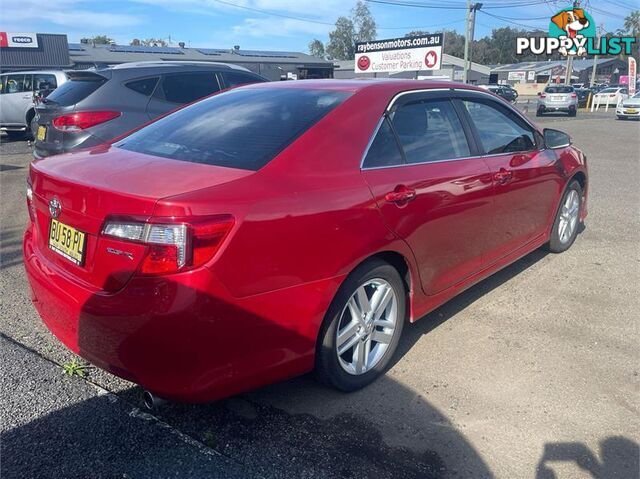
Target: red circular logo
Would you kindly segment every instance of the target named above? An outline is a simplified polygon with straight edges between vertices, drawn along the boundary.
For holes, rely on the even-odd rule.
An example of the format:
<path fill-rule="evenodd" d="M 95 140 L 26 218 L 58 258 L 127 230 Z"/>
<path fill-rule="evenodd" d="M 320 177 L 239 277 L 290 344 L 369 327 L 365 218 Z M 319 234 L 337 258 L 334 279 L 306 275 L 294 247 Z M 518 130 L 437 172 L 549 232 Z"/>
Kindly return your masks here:
<path fill-rule="evenodd" d="M 364 55 L 360 57 L 359 58 L 357 62 L 358 69 L 363 71 L 367 70 L 370 66 L 370 60 L 368 56 Z"/>
<path fill-rule="evenodd" d="M 438 57 L 436 52 L 434 51 L 430 51 L 426 54 L 425 59 L 425 65 L 429 68 L 430 68 L 434 67 L 437 63 Z"/>

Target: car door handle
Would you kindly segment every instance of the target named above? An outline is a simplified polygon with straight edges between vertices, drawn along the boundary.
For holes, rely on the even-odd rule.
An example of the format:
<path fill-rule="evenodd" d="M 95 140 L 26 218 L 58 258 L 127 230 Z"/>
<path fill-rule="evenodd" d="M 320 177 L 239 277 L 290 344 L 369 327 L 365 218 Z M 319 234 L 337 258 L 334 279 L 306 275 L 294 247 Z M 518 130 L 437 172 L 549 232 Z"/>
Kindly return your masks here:
<path fill-rule="evenodd" d="M 403 204 L 415 199 L 416 195 L 416 191 L 403 185 L 399 185 L 393 190 L 395 191 L 390 192 L 385 195 L 385 201 L 392 203 L 399 204 Z"/>
<path fill-rule="evenodd" d="M 513 176 L 513 172 L 507 170 L 503 168 L 502 167 L 499 171 L 494 174 L 494 180 L 500 184 L 504 184 L 511 180 Z"/>

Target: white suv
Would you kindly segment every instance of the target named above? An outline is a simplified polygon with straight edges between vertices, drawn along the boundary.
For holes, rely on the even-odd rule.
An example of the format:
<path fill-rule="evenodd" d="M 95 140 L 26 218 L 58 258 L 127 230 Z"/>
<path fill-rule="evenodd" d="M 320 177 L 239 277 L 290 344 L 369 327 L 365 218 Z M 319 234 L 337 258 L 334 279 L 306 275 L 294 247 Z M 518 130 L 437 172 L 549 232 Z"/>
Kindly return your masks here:
<path fill-rule="evenodd" d="M 34 92 L 45 96 L 63 83 L 67 81 L 67 75 L 62 71 L 49 70 L 51 71 L 30 71 L 0 74 L 0 130 L 6 132 L 10 137 L 23 135 L 27 131 L 33 132 L 37 126 L 34 120 L 35 115 L 34 102 Z"/>

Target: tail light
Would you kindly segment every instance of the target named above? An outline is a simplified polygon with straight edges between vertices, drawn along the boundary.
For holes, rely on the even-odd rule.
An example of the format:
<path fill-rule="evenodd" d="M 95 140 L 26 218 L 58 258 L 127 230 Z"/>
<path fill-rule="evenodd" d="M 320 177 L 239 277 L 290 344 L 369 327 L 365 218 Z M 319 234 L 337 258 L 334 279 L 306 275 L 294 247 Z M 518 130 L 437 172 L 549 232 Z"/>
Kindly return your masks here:
<path fill-rule="evenodd" d="M 148 222 L 114 219 L 106 222 L 102 231 L 103 235 L 146 244 L 147 250 L 139 268 L 139 274 L 150 275 L 167 274 L 181 272 L 201 266 L 208 262 L 217 252 L 233 226 L 234 218 L 228 215 L 223 215 L 214 217 L 198 218 L 189 218 L 184 221 L 174 218 L 168 219 L 156 218 Z"/>
<path fill-rule="evenodd" d="M 573 99 L 577 98 L 577 94 L 576 93 L 572 93 L 571 96 L 572 100 Z"/>
<path fill-rule="evenodd" d="M 545 93 L 541 93 L 540 98 L 546 98 L 546 94 Z"/>
<path fill-rule="evenodd" d="M 83 111 L 59 116 L 53 119 L 53 127 L 61 131 L 70 132 L 76 132 L 111 120 L 121 116 L 121 112 L 113 111 Z"/>

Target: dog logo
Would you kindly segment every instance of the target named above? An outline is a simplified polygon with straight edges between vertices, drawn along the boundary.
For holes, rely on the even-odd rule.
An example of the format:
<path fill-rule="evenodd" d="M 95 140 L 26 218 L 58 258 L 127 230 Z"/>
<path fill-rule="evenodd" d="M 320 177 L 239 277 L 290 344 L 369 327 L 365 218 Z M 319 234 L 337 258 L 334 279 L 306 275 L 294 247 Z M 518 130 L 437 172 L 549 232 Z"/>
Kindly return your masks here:
<path fill-rule="evenodd" d="M 568 48 L 563 44 L 558 50 L 562 55 L 576 55 L 581 56 L 587 53 L 585 46 L 586 38 L 595 36 L 595 23 L 588 13 L 583 8 L 573 8 L 563 10 L 559 12 L 551 18 L 549 32 L 549 36 L 561 39 L 568 39 L 575 46 Z"/>

